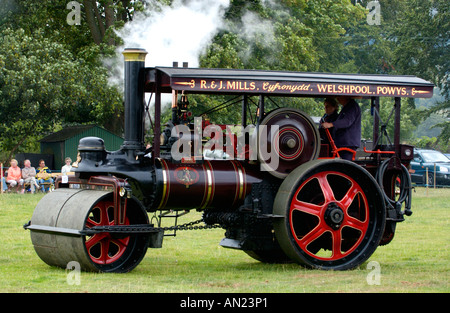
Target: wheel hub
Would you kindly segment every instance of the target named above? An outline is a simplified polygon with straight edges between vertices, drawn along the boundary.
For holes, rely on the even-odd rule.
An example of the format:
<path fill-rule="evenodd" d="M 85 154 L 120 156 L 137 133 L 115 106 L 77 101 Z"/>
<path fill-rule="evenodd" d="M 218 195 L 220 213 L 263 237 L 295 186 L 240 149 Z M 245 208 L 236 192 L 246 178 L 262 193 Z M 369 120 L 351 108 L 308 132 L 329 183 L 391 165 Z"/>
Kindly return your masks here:
<path fill-rule="evenodd" d="M 295 147 L 297 143 L 297 141 L 293 138 L 289 138 L 286 142 L 287 147 L 291 148 L 291 149 Z"/>
<path fill-rule="evenodd" d="M 342 209 L 335 203 L 334 202 L 329 204 L 325 212 L 324 218 L 327 225 L 331 227 L 334 231 L 335 230 L 339 229 L 343 221 L 344 217 L 344 213 Z"/>

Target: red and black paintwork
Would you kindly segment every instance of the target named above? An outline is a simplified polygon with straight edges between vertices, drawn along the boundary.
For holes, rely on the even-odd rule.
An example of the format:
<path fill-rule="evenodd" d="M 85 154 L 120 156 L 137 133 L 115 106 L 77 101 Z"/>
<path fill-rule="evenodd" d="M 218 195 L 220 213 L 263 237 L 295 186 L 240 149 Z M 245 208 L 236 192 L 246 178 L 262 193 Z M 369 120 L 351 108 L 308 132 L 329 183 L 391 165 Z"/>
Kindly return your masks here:
<path fill-rule="evenodd" d="M 206 160 L 200 163 L 182 164 L 173 163 L 163 159 L 158 159 L 155 167 L 156 173 L 156 188 L 155 209 L 160 210 L 164 209 L 179 210 L 193 209 L 202 210 L 213 208 L 217 209 L 232 210 L 236 209 L 244 203 L 245 198 L 251 191 L 252 185 L 262 181 L 261 173 L 254 167 L 235 160 L 229 161 L 210 161 Z"/>
<path fill-rule="evenodd" d="M 292 260 L 310 267 L 339 270 L 353 268 L 366 260 L 380 244 L 388 244 L 394 236 L 396 223 L 411 213 L 411 188 L 407 167 L 412 157 L 412 146 L 400 145 L 400 106 L 402 97 L 432 97 L 433 84 L 412 76 L 363 75 L 220 69 L 167 68 L 163 67 L 145 68 L 145 50 L 127 49 L 125 54 L 125 139 L 120 151 L 106 151 L 102 138 L 90 137 L 80 139 L 78 166 L 66 182 L 56 181 L 57 192 L 49 198 L 54 199 L 61 212 L 70 211 L 75 221 L 61 220 L 63 227 L 55 226 L 52 220 L 64 215 L 55 209 L 54 216 L 46 217 L 43 202 L 38 207 L 35 215 L 26 227 L 32 231 L 33 244 L 44 261 L 52 265 L 63 266 L 70 254 L 65 245 L 43 248 L 57 236 L 70 237 L 83 267 L 88 270 L 122 272 L 132 270 L 142 259 L 148 246 L 160 247 L 161 243 L 152 244 L 163 232 L 149 224 L 147 212 L 204 211 L 203 220 L 208 225 L 218 224 L 226 230 L 221 246 L 243 250 L 254 258 L 266 262 L 284 262 Z M 280 160 L 279 167 L 268 169 L 264 159 L 207 160 L 200 156 L 176 161 L 170 155 L 172 128 L 189 122 L 186 114 L 188 94 L 242 95 L 242 125 L 247 127 L 248 97 L 259 95 L 257 126 L 278 125 L 278 131 L 269 135 L 267 141 L 260 144 L 276 152 Z M 321 143 L 319 133 L 310 117 L 296 109 L 281 108 L 265 113 L 264 100 L 267 96 L 309 97 L 348 96 L 369 98 L 374 115 L 373 148 L 357 151 L 354 162 L 334 159 L 336 149 L 328 143 Z M 379 117 L 379 97 L 393 97 L 394 139 L 392 144 L 383 145 L 379 142 L 386 128 Z M 149 149 L 144 148 L 144 92 L 152 92 L 155 103 L 153 146 Z M 172 107 L 173 117 L 165 130 L 161 131 L 161 97 L 162 93 L 172 93 L 174 100 Z M 78 201 L 82 210 L 78 213 L 72 208 Z M 62 257 L 53 260 L 56 249 Z M 320 254 L 322 250 L 332 251 L 328 256 Z M 99 188 L 106 191 L 94 193 L 89 191 Z M 182 93 L 182 101 L 177 104 L 178 93 Z M 398 184 L 401 190 L 399 197 L 395 191 Z M 91 198 L 99 193 L 98 202 Z M 71 189 L 82 186 L 79 192 Z M 83 207 L 83 200 L 91 207 Z"/>

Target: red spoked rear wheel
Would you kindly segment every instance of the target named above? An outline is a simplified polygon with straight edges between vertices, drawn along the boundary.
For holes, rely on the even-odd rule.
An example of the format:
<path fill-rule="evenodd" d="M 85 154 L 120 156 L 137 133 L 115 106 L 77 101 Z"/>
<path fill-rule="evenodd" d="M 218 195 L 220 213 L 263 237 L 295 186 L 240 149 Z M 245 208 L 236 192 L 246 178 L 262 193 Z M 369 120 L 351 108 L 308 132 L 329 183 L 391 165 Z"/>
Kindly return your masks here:
<path fill-rule="evenodd" d="M 353 268 L 364 262 L 376 249 L 384 231 L 385 215 L 385 209 L 381 191 L 376 182 L 369 173 L 354 163 L 341 160 L 316 160 L 300 167 L 290 174 L 282 184 L 276 198 L 274 212 L 286 217 L 275 222 L 275 233 L 279 242 L 285 253 L 298 263 L 311 267 L 339 270 Z"/>
<path fill-rule="evenodd" d="M 292 235 L 299 247 L 309 255 L 318 259 L 327 260 L 337 260 L 350 254 L 359 244 L 368 230 L 368 205 L 367 200 L 360 186 L 350 177 L 342 173 L 331 171 L 324 171 L 312 176 L 299 187 L 291 202 L 289 217 Z M 312 198 L 308 193 L 314 188 L 317 193 Z"/>

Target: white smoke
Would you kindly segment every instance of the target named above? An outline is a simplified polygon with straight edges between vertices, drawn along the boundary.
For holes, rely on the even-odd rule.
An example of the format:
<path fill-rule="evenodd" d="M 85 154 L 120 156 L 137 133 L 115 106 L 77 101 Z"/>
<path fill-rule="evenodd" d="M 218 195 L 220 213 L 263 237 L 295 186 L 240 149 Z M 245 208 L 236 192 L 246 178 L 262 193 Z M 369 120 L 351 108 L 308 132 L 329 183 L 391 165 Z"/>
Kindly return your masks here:
<path fill-rule="evenodd" d="M 243 39 L 246 44 L 244 48 L 240 51 L 239 56 L 246 62 L 251 58 L 253 51 L 258 44 L 268 48 L 276 49 L 275 32 L 273 23 L 270 20 L 261 18 L 258 14 L 247 10 L 241 18 L 241 22 L 238 26 L 240 31 L 232 28 L 230 29 L 237 34 L 239 38 Z"/>
<path fill-rule="evenodd" d="M 230 4 L 230 0 L 174 0 L 170 6 L 164 5 L 154 0 L 148 0 L 145 12 L 137 12 L 132 21 L 127 22 L 123 28 L 115 33 L 122 38 L 124 44 L 116 50 L 116 59 L 105 60 L 105 64 L 111 71 L 110 82 L 120 87 L 123 87 L 123 58 L 122 53 L 125 48 L 138 48 L 145 49 L 148 53 L 146 59 L 146 67 L 163 66 L 172 66 L 172 62 L 188 62 L 190 67 L 199 67 L 199 57 L 206 49 L 219 30 L 227 30 L 235 33 L 246 42 L 246 46 L 239 54 L 245 60 L 251 56 L 255 42 L 269 47 L 274 46 L 274 28 L 270 20 L 261 18 L 255 13 L 248 11 L 242 15 L 241 22 L 237 25 L 225 24 L 224 14 Z M 264 0 L 262 5 L 274 8 L 273 0 Z M 264 43 L 259 39 L 264 37 Z"/>
<path fill-rule="evenodd" d="M 147 11 L 137 13 L 131 21 L 127 23 L 117 34 L 123 39 L 124 45 L 118 48 L 118 56 L 126 48 L 144 48 L 148 53 L 146 60 L 146 67 L 161 66 L 171 66 L 173 61 L 182 62 L 189 62 L 189 67 L 198 67 L 199 56 L 223 24 L 223 15 L 229 4 L 230 0 L 193 0 L 189 1 L 175 0 L 171 6 L 163 6 L 154 1 L 149 1 Z"/>
<path fill-rule="evenodd" d="M 146 59 L 146 67 L 163 66 L 172 66 L 172 62 L 188 62 L 189 67 L 198 67 L 200 54 L 205 50 L 212 39 L 223 25 L 223 14 L 230 4 L 230 0 L 174 0 L 171 6 L 163 5 L 156 1 L 148 0 L 146 11 L 136 13 L 132 21 L 127 22 L 123 28 L 115 33 L 122 38 L 124 45 L 117 48 L 116 58 L 104 60 L 105 65 L 111 70 L 110 83 L 122 88 L 124 75 L 122 51 L 126 48 L 138 48 L 145 49 L 148 53 Z M 163 103 L 170 100 L 170 96 L 163 98 Z"/>
<path fill-rule="evenodd" d="M 222 29 L 237 34 L 246 44 L 238 53 L 244 61 L 250 58 L 256 45 L 263 46 L 269 49 L 276 49 L 275 32 L 273 22 L 269 19 L 264 19 L 254 12 L 248 11 L 243 13 L 240 23 L 234 24 L 225 24 L 224 13 L 230 5 L 230 0 L 174 0 L 170 6 L 162 4 L 154 0 L 148 0 L 145 12 L 137 12 L 132 21 L 126 23 L 122 29 L 115 33 L 123 39 L 124 45 L 118 48 L 115 59 L 104 61 L 108 68 L 112 69 L 112 75 L 110 81 L 119 86 L 123 86 L 123 60 L 122 51 L 126 48 L 142 48 L 148 52 L 146 59 L 146 67 L 163 66 L 172 66 L 172 62 L 188 62 L 190 67 L 199 67 L 199 56 L 204 52 L 215 35 Z M 272 0 L 262 0 L 262 6 L 289 15 L 288 11 L 284 11 L 279 3 Z"/>

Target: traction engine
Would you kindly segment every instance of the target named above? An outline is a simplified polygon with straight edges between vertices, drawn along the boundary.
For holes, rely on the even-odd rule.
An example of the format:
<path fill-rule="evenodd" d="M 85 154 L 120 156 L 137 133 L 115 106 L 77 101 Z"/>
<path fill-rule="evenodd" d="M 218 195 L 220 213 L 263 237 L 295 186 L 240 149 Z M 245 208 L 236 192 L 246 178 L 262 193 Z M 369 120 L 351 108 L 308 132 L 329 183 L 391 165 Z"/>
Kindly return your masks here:
<path fill-rule="evenodd" d="M 262 262 L 296 262 L 306 267 L 333 270 L 345 270 L 355 268 L 367 260 L 379 245 L 388 244 L 394 237 L 396 223 L 411 213 L 411 182 L 407 167 L 412 157 L 412 147 L 400 144 L 400 97 L 431 97 L 433 84 L 414 77 L 331 74 L 163 67 L 145 68 L 145 50 L 127 48 L 124 52 L 125 62 L 125 136 L 123 146 L 117 151 L 107 151 L 101 138 L 87 137 L 80 140 L 78 147 L 79 161 L 73 175 L 57 178 L 56 188 L 39 202 L 30 221 L 24 227 L 29 230 L 36 254 L 47 264 L 64 268 L 72 261 L 77 261 L 85 271 L 128 272 L 141 262 L 149 248 L 160 248 L 167 232 L 190 228 L 198 222 L 163 228 L 160 220 L 169 216 L 179 216 L 194 210 L 204 213 L 199 228 L 222 227 L 226 235 L 219 244 L 224 247 L 242 250 L 250 256 Z M 369 98 L 374 118 L 374 145 L 355 152 L 354 161 L 341 160 L 333 140 L 322 139 L 312 118 L 298 109 L 282 107 L 267 111 L 269 97 L 324 97 L 339 95 Z M 188 94 L 234 95 L 241 105 L 242 131 L 233 133 L 226 125 L 208 125 L 207 121 L 194 122 L 189 112 Z M 393 110 L 395 133 L 393 142 L 383 143 L 382 138 L 387 137 L 386 127 L 379 115 L 379 97 L 388 95 L 395 98 Z M 144 147 L 145 92 L 151 93 L 155 101 L 153 141 L 151 148 Z M 161 96 L 164 92 L 172 95 L 172 118 L 161 131 Z M 251 108 L 256 110 L 253 128 L 247 124 Z M 217 135 L 205 145 L 204 133 Z M 217 142 L 226 143 L 226 149 L 212 149 Z M 251 103 L 251 97 L 259 99 L 257 103 Z"/>

